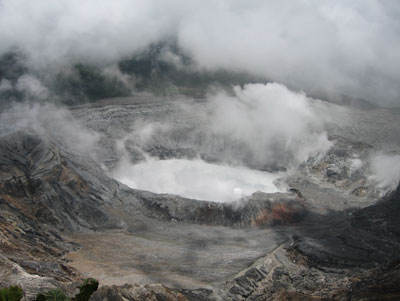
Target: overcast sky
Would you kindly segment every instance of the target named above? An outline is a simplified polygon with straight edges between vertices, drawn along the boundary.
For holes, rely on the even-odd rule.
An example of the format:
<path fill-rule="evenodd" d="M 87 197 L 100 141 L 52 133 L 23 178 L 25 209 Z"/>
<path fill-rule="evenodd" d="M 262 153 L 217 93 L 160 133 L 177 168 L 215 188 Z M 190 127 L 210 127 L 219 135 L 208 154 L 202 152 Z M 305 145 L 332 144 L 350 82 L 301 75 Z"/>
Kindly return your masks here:
<path fill-rule="evenodd" d="M 330 97 L 346 94 L 367 99 L 384 106 L 400 105 L 400 0 L 341 0 L 333 1 L 315 0 L 277 1 L 255 0 L 204 0 L 200 1 L 174 0 L 114 0 L 110 1 L 88 0 L 0 0 L 0 54 L 17 47 L 27 54 L 31 64 L 42 69 L 67 62 L 85 61 L 106 64 L 135 53 L 153 42 L 174 38 L 182 48 L 192 55 L 199 68 L 215 69 L 222 68 L 253 73 L 310 93 L 325 94 Z"/>

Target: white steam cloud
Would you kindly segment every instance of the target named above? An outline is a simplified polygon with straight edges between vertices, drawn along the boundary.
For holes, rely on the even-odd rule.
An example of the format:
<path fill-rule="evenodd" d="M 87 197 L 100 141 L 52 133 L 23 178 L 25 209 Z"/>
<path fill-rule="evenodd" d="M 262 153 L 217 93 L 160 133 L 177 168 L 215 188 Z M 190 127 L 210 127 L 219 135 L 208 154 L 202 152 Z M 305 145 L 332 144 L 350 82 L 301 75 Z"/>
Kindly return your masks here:
<path fill-rule="evenodd" d="M 209 96 L 207 103 L 183 105 L 176 116 L 186 116 L 186 120 L 165 121 L 150 122 L 142 121 L 136 124 L 134 131 L 119 144 L 118 148 L 126 154 L 125 158 L 114 172 L 112 176 L 131 187 L 158 192 L 177 194 L 192 198 L 227 202 L 234 201 L 258 191 L 271 192 L 280 191 L 273 181 L 286 175 L 272 168 L 274 173 L 250 169 L 244 166 L 259 169 L 270 166 L 283 167 L 289 170 L 312 156 L 323 155 L 331 146 L 324 129 L 323 122 L 324 116 L 317 115 L 313 110 L 313 100 L 306 97 L 304 93 L 296 93 L 279 84 L 273 84 L 250 84 L 243 87 L 235 87 L 233 97 L 222 91 Z M 208 163 L 198 158 L 193 160 L 183 159 L 160 160 L 149 155 L 146 151 L 155 147 L 165 147 L 165 154 L 171 149 L 194 150 L 197 155 L 204 154 L 219 164 Z M 130 163 L 131 151 L 141 154 L 145 161 Z M 128 149 L 124 149 L 126 141 L 130 141 Z"/>
<path fill-rule="evenodd" d="M 1 0 L 0 5 L 0 54 L 16 47 L 27 53 L 31 63 L 42 67 L 70 61 L 81 61 L 108 64 L 130 55 L 154 42 L 170 39 L 176 40 L 179 46 L 190 53 L 200 68 L 245 71 L 266 77 L 271 80 L 286 84 L 293 88 L 334 98 L 345 94 L 366 99 L 387 106 L 400 104 L 400 80 L 400 42 L 398 35 L 400 28 L 400 2 L 396 0 L 381 1 L 377 0 L 331 1 L 322 0 L 278 1 L 253 0 L 249 1 L 223 0 L 187 1 L 183 0 L 147 1 L 132 0 L 94 1 L 62 0 L 58 1 L 44 0 L 33 1 L 25 0 Z"/>
<path fill-rule="evenodd" d="M 28 99 L 29 97 L 33 97 L 37 99 L 46 99 L 50 94 L 47 88 L 44 86 L 42 84 L 38 79 L 33 76 L 26 74 L 18 78 L 16 85 L 17 90 L 23 92 L 27 95 Z"/>
<path fill-rule="evenodd" d="M 256 163 L 261 165 L 276 162 L 287 166 L 291 164 L 299 164 L 310 156 L 326 152 L 331 145 L 323 128 L 323 116 L 319 116 L 313 111 L 311 101 L 304 93 L 298 93 L 288 90 L 285 86 L 275 83 L 271 84 L 249 84 L 242 87 L 234 87 L 235 96 L 231 97 L 222 92 L 211 97 L 210 102 L 208 126 L 210 131 L 218 136 L 228 137 L 235 141 L 239 141 L 247 147 Z"/>
<path fill-rule="evenodd" d="M 156 122 L 142 121 L 137 123 L 134 130 L 129 139 L 145 150 L 155 145 L 162 145 L 168 148 L 191 148 L 224 162 L 237 165 L 246 165 L 261 168 L 271 166 L 295 167 L 311 156 L 322 155 L 332 146 L 324 129 L 324 121 L 328 117 L 313 111 L 314 103 L 319 101 L 307 98 L 305 94 L 291 91 L 281 84 L 272 83 L 268 84 L 250 84 L 234 88 L 234 95 L 229 95 L 224 91 L 220 90 L 209 96 L 206 103 L 185 105 L 180 103 L 177 118 L 184 116 L 185 120 L 172 120 L 174 116 L 165 121 L 161 120 Z"/>
<path fill-rule="evenodd" d="M 379 184 L 376 186 L 384 192 L 392 191 L 396 189 L 400 182 L 400 155 L 376 154 L 378 155 L 373 156 L 371 160 L 371 164 L 373 173 L 372 179 Z"/>

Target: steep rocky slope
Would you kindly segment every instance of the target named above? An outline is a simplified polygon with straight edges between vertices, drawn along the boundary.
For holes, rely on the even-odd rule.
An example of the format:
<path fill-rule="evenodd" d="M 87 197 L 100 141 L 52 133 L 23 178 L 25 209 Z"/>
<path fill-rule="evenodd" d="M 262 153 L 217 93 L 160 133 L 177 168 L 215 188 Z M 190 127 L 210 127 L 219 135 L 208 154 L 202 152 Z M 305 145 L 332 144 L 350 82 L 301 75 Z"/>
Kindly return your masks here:
<path fill-rule="evenodd" d="M 107 197 L 107 184 L 112 182 L 103 176 L 99 187 L 99 181 L 93 169 L 85 170 L 83 161 L 73 161 L 74 155 L 65 153 L 53 142 L 47 141 L 34 132 L 26 132 L 16 131 L 5 135 L 0 138 L 0 145 L 1 161 L 0 165 L 1 173 L 0 185 L 1 189 L 0 201 L 1 211 L 0 221 L 1 229 L 1 241 L 2 263 L 6 268 L 2 269 L 1 280 L 2 286 L 10 281 L 9 277 L 18 283 L 22 281 L 28 293 L 36 287 L 39 278 L 32 282 L 25 272 L 64 281 L 76 279 L 77 271 L 66 266 L 60 259 L 64 252 L 77 248 L 75 244 L 65 241 L 61 236 L 63 232 L 76 231 L 96 228 L 104 225 L 111 226 L 109 218 L 104 209 L 105 200 L 110 201 Z M 12 274 L 22 274 L 29 278 L 26 283 Z M 48 282 L 49 278 L 45 278 L 43 282 Z M 51 285 L 51 282 L 43 285 Z"/>

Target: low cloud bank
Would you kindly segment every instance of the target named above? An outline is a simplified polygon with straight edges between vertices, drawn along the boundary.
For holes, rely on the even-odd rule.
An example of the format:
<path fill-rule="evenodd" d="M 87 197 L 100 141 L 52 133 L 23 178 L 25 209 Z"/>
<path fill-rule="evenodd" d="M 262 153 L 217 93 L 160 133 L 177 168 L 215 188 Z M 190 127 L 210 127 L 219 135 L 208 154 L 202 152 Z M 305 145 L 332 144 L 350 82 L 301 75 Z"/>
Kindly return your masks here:
<path fill-rule="evenodd" d="M 27 55 L 29 64 L 35 68 L 48 71 L 53 68 L 62 68 L 65 64 L 81 62 L 107 66 L 141 51 L 153 43 L 173 41 L 192 58 L 198 69 L 215 70 L 221 68 L 233 71 L 244 71 L 306 91 L 311 94 L 338 100 L 344 95 L 363 98 L 371 102 L 385 106 L 400 106 L 400 70 L 397 66 L 400 59 L 400 42 L 398 38 L 400 27 L 400 2 L 395 0 L 315 1 L 261 1 L 216 0 L 194 1 L 175 0 L 157 1 L 121 0 L 111 1 L 45 0 L 32 1 L 24 0 L 1 0 L 0 5 L 0 54 L 19 49 Z"/>

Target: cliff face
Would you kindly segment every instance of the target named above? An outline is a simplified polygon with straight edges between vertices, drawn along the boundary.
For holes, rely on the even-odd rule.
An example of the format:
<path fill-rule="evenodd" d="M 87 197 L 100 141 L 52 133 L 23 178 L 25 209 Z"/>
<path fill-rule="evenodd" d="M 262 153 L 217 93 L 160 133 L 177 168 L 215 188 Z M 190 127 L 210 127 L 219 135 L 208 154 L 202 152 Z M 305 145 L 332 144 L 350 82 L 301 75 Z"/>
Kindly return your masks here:
<path fill-rule="evenodd" d="M 103 189 L 99 191 L 96 185 L 99 180 L 92 174 L 85 171 L 82 162 L 74 162 L 72 154 L 65 153 L 53 142 L 47 141 L 36 134 L 17 131 L 0 137 L 0 228 L 2 263 L 6 267 L 0 274 L 0 286 L 6 285 L 12 279 L 18 283 L 23 284 L 23 276 L 19 281 L 17 275 L 26 272 L 49 278 L 45 282 L 45 286 L 52 285 L 48 280 L 52 278 L 64 281 L 76 279 L 78 272 L 66 266 L 60 257 L 67 251 L 77 247 L 73 244 L 62 239 L 62 233 L 73 231 L 93 229 L 108 223 L 109 219 L 104 209 L 104 198 L 107 194 L 107 186 L 102 184 Z"/>
<path fill-rule="evenodd" d="M 107 217 L 102 207 L 105 202 L 103 197 L 95 190 L 99 180 L 91 173 L 85 172 L 85 163 L 74 161 L 73 154 L 64 153 L 56 144 L 29 133 L 16 132 L 0 138 L 1 163 L 1 179 L 2 198 L 8 200 L 7 204 L 20 209 L 21 218 L 28 217 L 31 221 L 46 227 L 51 227 L 55 230 L 71 231 L 83 228 L 92 228 L 107 222 Z M 103 180 L 102 187 L 106 187 Z"/>

